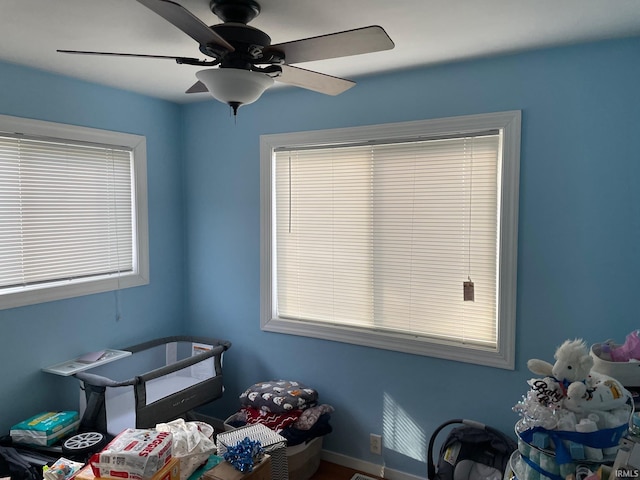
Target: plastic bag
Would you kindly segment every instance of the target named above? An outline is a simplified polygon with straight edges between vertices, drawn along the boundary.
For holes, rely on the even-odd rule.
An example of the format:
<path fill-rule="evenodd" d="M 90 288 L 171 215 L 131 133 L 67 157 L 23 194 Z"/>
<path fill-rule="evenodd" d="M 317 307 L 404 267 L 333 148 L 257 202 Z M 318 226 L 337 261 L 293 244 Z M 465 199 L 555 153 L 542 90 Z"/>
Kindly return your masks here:
<path fill-rule="evenodd" d="M 44 480 L 67 480 L 73 477 L 79 470 L 83 468 L 84 464 L 79 462 L 74 462 L 61 456 L 51 467 L 43 466 L 43 474 Z"/>
<path fill-rule="evenodd" d="M 206 462 L 210 455 L 216 452 L 216 448 L 215 444 L 201 429 L 198 424 L 202 422 L 186 422 L 182 419 L 178 419 L 167 423 L 161 423 L 156 425 L 155 430 L 163 432 L 170 432 L 173 436 L 173 456 L 180 459 L 180 476 L 181 480 L 185 480 L 201 465 Z"/>

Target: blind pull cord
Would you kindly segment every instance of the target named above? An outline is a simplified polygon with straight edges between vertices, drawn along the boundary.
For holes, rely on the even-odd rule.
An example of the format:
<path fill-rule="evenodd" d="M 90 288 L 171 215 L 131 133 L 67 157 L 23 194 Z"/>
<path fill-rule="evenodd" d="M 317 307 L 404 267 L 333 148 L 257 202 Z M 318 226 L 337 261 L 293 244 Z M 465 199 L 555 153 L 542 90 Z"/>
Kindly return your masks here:
<path fill-rule="evenodd" d="M 471 279 L 470 272 L 471 274 L 471 234 L 472 206 L 473 174 L 473 139 L 471 139 L 470 177 L 469 184 L 469 209 L 468 232 L 468 280 L 463 282 L 463 301 L 475 301 L 474 287 L 474 283 Z"/>
<path fill-rule="evenodd" d="M 292 217 L 292 182 L 291 173 L 292 169 L 291 162 L 291 153 L 289 153 L 288 162 L 288 173 L 289 191 L 289 195 L 288 202 L 289 200 L 288 211 L 288 233 L 291 233 Z"/>
<path fill-rule="evenodd" d="M 117 287 L 114 291 L 115 317 L 116 323 L 122 318 L 121 311 L 120 299 L 121 281 L 120 283 L 121 274 L 119 244 L 118 217 L 118 205 L 116 199 L 116 189 L 113 185 L 112 201 L 114 209 L 115 225 L 116 246 L 117 268 Z M 111 155 L 111 160 L 112 178 L 115 178 L 115 159 L 113 155 Z"/>

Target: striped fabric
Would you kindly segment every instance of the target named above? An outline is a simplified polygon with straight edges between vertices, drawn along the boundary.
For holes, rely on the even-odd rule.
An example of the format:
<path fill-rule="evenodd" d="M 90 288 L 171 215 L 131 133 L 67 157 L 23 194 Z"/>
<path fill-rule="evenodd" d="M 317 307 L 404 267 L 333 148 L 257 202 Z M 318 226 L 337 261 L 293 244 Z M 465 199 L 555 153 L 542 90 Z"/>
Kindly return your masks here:
<path fill-rule="evenodd" d="M 296 410 L 286 413 L 273 413 L 249 407 L 246 407 L 241 410 L 246 414 L 247 422 L 249 424 L 262 424 L 266 426 L 277 433 L 279 433 L 284 429 L 292 425 L 300 418 L 302 411 Z"/>

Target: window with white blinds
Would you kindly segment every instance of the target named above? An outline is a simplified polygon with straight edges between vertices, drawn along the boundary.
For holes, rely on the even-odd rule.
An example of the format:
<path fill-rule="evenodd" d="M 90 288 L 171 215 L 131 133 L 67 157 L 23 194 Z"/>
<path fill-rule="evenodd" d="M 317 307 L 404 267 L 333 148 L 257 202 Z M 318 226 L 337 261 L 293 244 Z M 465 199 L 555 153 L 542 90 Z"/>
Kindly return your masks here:
<path fill-rule="evenodd" d="M 514 245 L 504 245 L 505 237 L 512 240 L 517 223 L 507 221 L 503 211 L 505 174 L 505 140 L 513 151 L 512 129 L 504 126 L 504 115 L 498 123 L 473 117 L 473 127 L 459 125 L 453 130 L 444 129 L 442 123 L 432 121 L 407 124 L 372 128 L 384 137 L 351 129 L 348 139 L 313 139 L 308 143 L 300 143 L 303 134 L 266 139 L 270 146 L 268 174 L 270 205 L 262 221 L 269 231 L 268 260 L 263 282 L 269 284 L 269 291 L 263 291 L 263 300 L 269 298 L 268 310 L 263 307 L 263 328 L 444 357 L 513 368 L 508 353 L 513 349 L 514 312 L 500 307 L 501 296 L 514 295 L 515 287 L 501 289 L 502 274 L 515 282 L 514 271 L 504 272 L 505 261 L 515 270 Z M 510 158 L 506 173 L 513 175 L 513 162 Z M 512 230 L 508 236 L 503 235 L 505 228 Z"/>
<path fill-rule="evenodd" d="M 0 304 L 4 308 L 147 283 L 146 220 L 140 225 L 140 214 L 146 215 L 146 191 L 137 177 L 145 178 L 143 157 L 144 153 L 140 137 L 28 120 L 3 117 L 0 121 L 2 128 L 0 132 Z M 125 141 L 117 144 L 96 143 L 96 140 Z M 19 127 L 10 132 L 8 127 Z"/>

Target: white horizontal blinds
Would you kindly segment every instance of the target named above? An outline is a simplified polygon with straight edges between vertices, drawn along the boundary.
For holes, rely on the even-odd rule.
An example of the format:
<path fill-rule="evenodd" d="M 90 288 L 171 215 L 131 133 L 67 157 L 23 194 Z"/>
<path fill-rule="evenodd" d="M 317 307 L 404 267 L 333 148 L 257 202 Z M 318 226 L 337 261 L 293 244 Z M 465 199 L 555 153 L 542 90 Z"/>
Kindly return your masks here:
<path fill-rule="evenodd" d="M 6 135 L 0 137 L 0 288 L 12 288 L 50 281 L 67 280 L 130 271 L 134 268 L 133 242 L 133 216 L 132 155 L 129 150 L 92 145 L 68 143 Z"/>
<path fill-rule="evenodd" d="M 428 141 L 376 147 L 374 154 L 374 190 L 375 324 L 379 327 L 438 339 L 495 346 L 496 336 L 497 161 L 498 137 L 491 136 Z M 469 278 L 474 282 L 474 302 L 463 300 L 463 282 Z"/>
<path fill-rule="evenodd" d="M 354 147 L 335 150 L 308 150 L 293 152 L 279 152 L 276 156 L 276 224 L 278 313 L 282 317 L 369 326 L 373 314 L 372 295 L 373 284 L 372 269 L 373 247 L 372 236 L 371 173 L 371 149 Z"/>
<path fill-rule="evenodd" d="M 497 134 L 472 137 L 359 146 L 276 152 L 276 237 L 278 314 L 283 317 L 359 326 L 426 337 L 450 342 L 469 343 L 492 347 L 496 346 L 497 188 L 499 138 Z M 463 283 L 469 276 L 474 283 L 475 302 L 463 301 Z"/>

